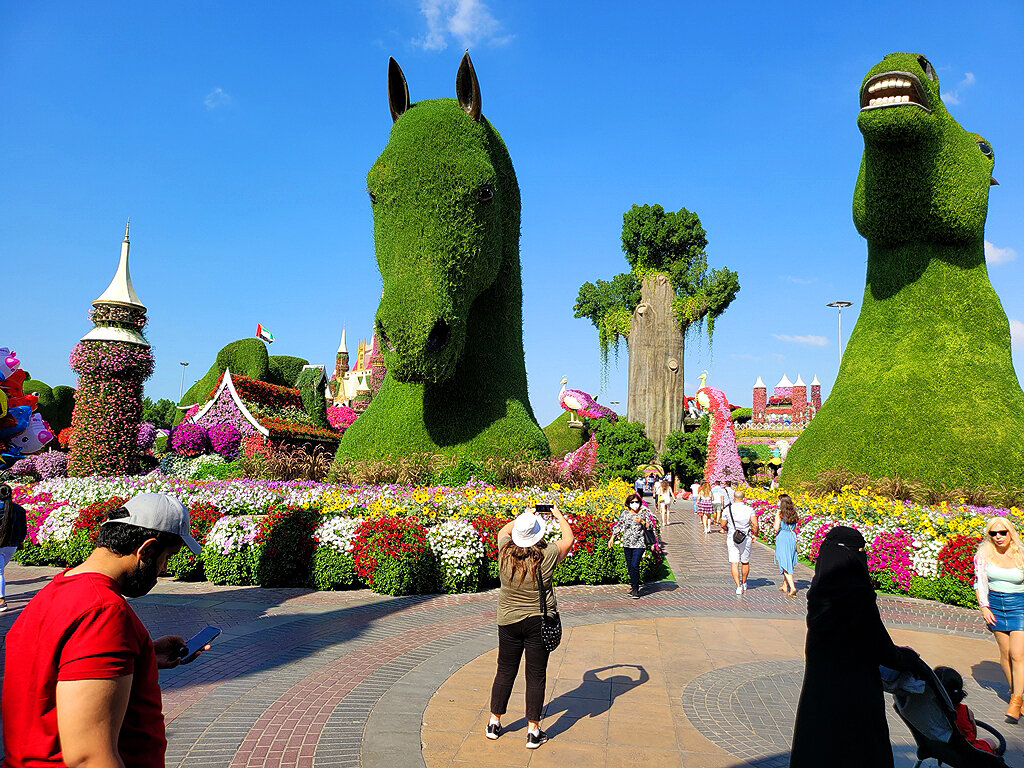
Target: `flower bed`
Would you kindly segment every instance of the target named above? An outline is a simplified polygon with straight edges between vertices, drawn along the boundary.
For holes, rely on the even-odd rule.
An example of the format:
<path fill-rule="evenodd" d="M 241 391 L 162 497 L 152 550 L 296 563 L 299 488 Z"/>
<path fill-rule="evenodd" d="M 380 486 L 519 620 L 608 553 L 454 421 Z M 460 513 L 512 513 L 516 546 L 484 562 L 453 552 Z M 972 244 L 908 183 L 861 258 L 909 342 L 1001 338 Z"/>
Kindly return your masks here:
<path fill-rule="evenodd" d="M 612 524 L 631 489 L 619 480 L 604 488 L 576 491 L 559 488 L 507 491 L 474 482 L 461 487 L 341 486 L 311 482 L 195 481 L 155 474 L 142 477 L 94 478 L 64 478 L 16 487 L 15 500 L 27 508 L 30 537 L 17 556 L 21 563 L 65 564 L 88 554 L 91 539 L 80 531 L 93 531 L 102 516 L 97 510 L 112 508 L 141 491 L 173 493 L 192 510 L 192 534 L 204 549 L 199 557 L 181 551 L 169 562 L 169 570 L 180 578 L 206 578 L 218 584 L 276 586 L 314 586 L 320 590 L 364 586 L 389 594 L 472 591 L 497 584 L 497 532 L 515 515 L 538 501 L 557 502 L 568 518 L 577 540 L 554 574 L 555 584 L 627 582 L 628 574 L 621 549 L 606 547 Z M 663 560 L 660 544 L 643 560 L 642 573 L 653 578 Z M 546 535 L 549 541 L 559 537 L 558 524 L 549 520 Z"/>
<path fill-rule="evenodd" d="M 978 606 L 973 589 L 973 557 L 987 518 L 994 516 L 1008 516 L 1021 525 L 1020 510 L 1015 507 L 1004 509 L 944 503 L 932 507 L 906 502 L 893 501 L 864 491 L 854 492 L 848 488 L 838 494 L 827 497 L 817 497 L 802 493 L 791 494 L 801 519 L 797 528 L 797 554 L 814 563 L 825 535 L 834 525 L 847 525 L 860 531 L 866 540 L 869 570 L 877 587 L 886 592 L 938 600 L 968 607 Z M 748 495 L 761 523 L 759 538 L 774 545 L 773 521 L 779 491 L 750 490 Z"/>

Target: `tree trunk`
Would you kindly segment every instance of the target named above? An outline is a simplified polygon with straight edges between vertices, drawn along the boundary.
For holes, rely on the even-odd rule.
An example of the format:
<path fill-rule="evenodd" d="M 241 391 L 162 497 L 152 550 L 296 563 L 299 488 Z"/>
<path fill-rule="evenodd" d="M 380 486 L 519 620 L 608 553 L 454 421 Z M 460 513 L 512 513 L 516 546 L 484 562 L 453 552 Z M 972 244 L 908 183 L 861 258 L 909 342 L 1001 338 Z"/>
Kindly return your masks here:
<path fill-rule="evenodd" d="M 685 400 L 683 383 L 684 337 L 671 309 L 675 293 L 668 278 L 662 274 L 644 278 L 641 289 L 641 301 L 634 312 L 628 341 L 629 355 L 628 380 L 628 420 L 644 422 L 647 435 L 654 443 L 659 454 L 666 450 L 666 439 L 669 433 L 683 428 L 685 412 Z"/>

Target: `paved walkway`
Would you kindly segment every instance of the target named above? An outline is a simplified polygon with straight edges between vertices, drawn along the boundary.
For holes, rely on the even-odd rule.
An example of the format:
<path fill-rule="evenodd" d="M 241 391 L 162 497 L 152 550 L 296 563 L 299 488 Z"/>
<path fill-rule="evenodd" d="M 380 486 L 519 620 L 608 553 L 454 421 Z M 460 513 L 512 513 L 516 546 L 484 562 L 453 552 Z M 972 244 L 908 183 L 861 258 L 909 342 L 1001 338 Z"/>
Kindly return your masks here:
<path fill-rule="evenodd" d="M 650 757 L 672 766 L 785 766 L 802 671 L 804 600 L 783 598 L 770 550 L 756 544 L 749 592 L 735 596 L 724 555 L 724 535 L 703 535 L 687 503 L 679 505 L 666 532 L 670 562 L 679 584 L 654 584 L 640 601 L 629 600 L 622 586 L 558 588 L 566 635 L 561 648 L 552 656 L 545 724 L 554 738 L 535 753 L 523 749 L 520 688 L 513 696 L 506 722 L 511 731 L 494 743 L 481 736 L 496 645 L 494 625 L 495 594 L 389 598 L 363 591 L 320 593 L 297 589 L 234 588 L 166 581 L 132 605 L 153 634 L 191 634 L 211 623 L 225 630 L 213 649 L 195 664 L 162 674 L 169 741 L 168 766 L 243 768 L 266 766 L 401 768 L 446 765 L 539 765 L 585 761 L 594 766 L 635 765 Z M 967 677 L 968 701 L 979 717 L 1000 727 L 1010 743 L 1009 763 L 1024 766 L 1024 727 L 1003 723 L 1005 691 L 994 645 L 974 612 L 931 603 L 882 597 L 879 607 L 896 640 L 914 646 L 929 663 L 954 665 Z M 19 608 L 56 571 L 10 565 L 7 570 L 11 611 L 0 616 L 0 633 L 9 627 Z M 895 721 L 890 728 L 898 766 L 912 766 L 907 729 Z M 811 573 L 801 567 L 797 586 L 806 587 Z"/>

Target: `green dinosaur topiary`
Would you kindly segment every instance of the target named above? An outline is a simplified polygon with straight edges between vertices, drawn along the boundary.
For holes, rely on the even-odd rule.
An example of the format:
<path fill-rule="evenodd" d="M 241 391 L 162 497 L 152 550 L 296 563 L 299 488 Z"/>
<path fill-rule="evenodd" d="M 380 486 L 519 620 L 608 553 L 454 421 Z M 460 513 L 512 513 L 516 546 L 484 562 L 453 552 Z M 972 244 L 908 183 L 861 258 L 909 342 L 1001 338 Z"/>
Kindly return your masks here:
<path fill-rule="evenodd" d="M 834 391 L 785 459 L 783 478 L 789 488 L 814 479 L 823 470 L 840 468 L 878 478 L 896 476 L 930 487 L 976 488 L 981 485 L 1019 486 L 1024 460 L 1024 396 L 1012 364 L 1009 322 L 988 277 L 984 254 L 984 228 L 994 157 L 987 141 L 966 131 L 945 110 L 934 69 L 922 55 L 891 54 L 869 71 L 862 84 L 858 124 L 866 143 L 853 204 L 854 223 L 868 242 L 867 282 L 861 313 L 844 354 Z"/>
<path fill-rule="evenodd" d="M 515 173 L 507 150 L 498 133 L 480 113 L 480 88 L 467 54 L 457 76 L 457 99 L 410 103 L 404 75 L 392 59 L 389 68 L 389 96 L 394 123 L 388 145 L 368 174 L 368 190 L 373 208 L 376 256 L 384 286 L 375 325 L 386 367 L 385 380 L 366 412 L 346 431 L 338 450 L 338 459 L 372 459 L 421 453 L 457 455 L 469 458 L 548 456 L 548 443 L 529 405 L 522 336 L 522 290 L 519 253 L 520 199 Z"/>

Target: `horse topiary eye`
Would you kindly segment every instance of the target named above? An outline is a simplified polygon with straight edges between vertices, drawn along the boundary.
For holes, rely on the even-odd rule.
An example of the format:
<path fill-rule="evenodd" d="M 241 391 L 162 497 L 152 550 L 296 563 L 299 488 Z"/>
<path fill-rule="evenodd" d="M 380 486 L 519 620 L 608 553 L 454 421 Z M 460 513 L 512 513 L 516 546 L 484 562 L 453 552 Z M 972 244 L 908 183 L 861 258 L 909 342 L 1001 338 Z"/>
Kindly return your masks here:
<path fill-rule="evenodd" d="M 490 184 L 484 184 L 480 189 L 478 193 L 478 200 L 482 202 L 491 200 L 494 196 L 494 187 Z"/>
<path fill-rule="evenodd" d="M 368 187 L 366 191 L 369 197 L 371 204 L 371 205 L 376 203 L 376 197 L 372 191 L 371 191 Z"/>
<path fill-rule="evenodd" d="M 982 153 L 988 158 L 992 158 L 994 153 L 992 149 L 988 143 L 984 141 L 978 141 L 977 144 Z"/>
<path fill-rule="evenodd" d="M 936 80 L 936 75 L 933 67 L 927 58 L 923 56 L 918 56 L 918 61 L 922 69 L 929 80 L 934 81 Z"/>

